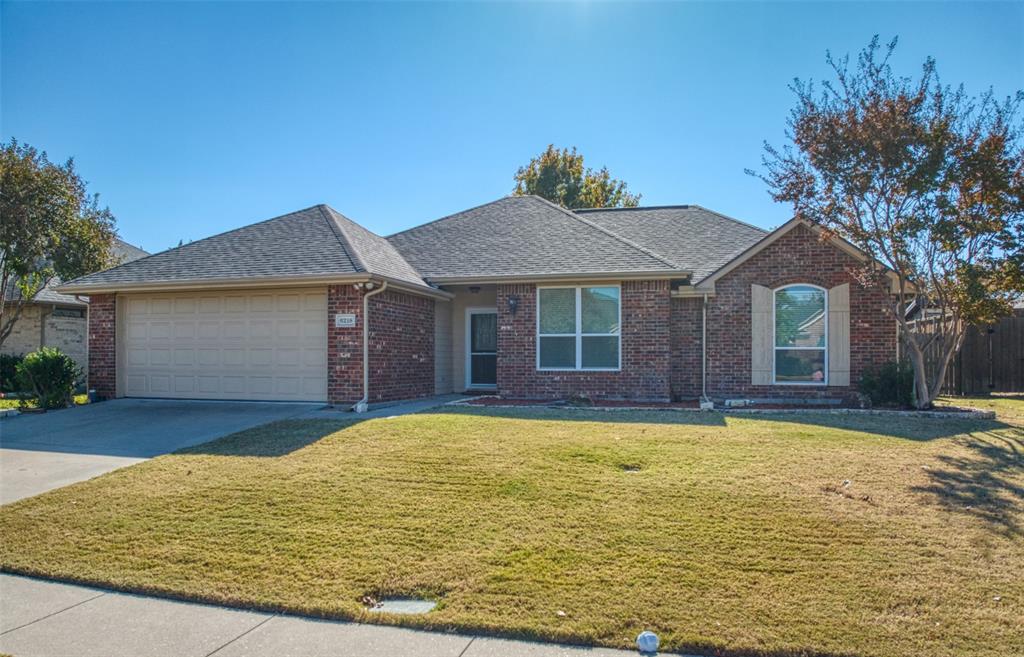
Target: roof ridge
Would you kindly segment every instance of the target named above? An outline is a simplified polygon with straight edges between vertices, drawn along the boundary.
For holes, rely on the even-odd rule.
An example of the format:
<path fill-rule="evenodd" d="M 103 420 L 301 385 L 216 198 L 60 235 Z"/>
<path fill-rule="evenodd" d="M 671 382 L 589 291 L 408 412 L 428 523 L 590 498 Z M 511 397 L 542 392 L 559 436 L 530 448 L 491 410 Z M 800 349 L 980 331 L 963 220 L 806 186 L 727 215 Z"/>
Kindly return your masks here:
<path fill-rule="evenodd" d="M 718 216 L 724 219 L 746 227 L 754 229 L 767 235 L 773 231 L 765 229 L 727 215 L 703 206 L 694 204 L 688 207 L 697 208 Z"/>
<path fill-rule="evenodd" d="M 383 237 L 386 240 L 390 241 L 391 238 L 438 223 L 445 220 L 491 205 L 495 204 L 508 199 L 517 197 L 513 195 L 507 195 L 497 199 L 446 215 L 436 219 L 403 230 Z"/>
<path fill-rule="evenodd" d="M 695 206 L 691 204 L 675 204 L 671 205 L 643 206 L 621 207 L 585 208 L 578 208 L 571 210 L 574 212 L 598 212 L 621 211 L 633 211 L 663 209 L 688 209 Z"/>
<path fill-rule="evenodd" d="M 641 211 L 669 209 L 678 209 L 701 210 L 717 216 L 721 218 L 749 228 L 751 228 L 763 233 L 768 233 L 772 231 L 762 228 L 698 204 L 680 204 L 676 205 L 645 206 L 627 207 L 605 208 L 579 208 L 572 211 L 585 213 L 592 212 L 618 212 Z"/>
<path fill-rule="evenodd" d="M 316 206 L 319 211 L 339 242 L 355 269 L 362 272 L 369 272 L 351 239 L 348 235 L 344 228 L 333 215 L 337 214 L 341 215 L 325 204 L 321 203 Z"/>
<path fill-rule="evenodd" d="M 678 270 L 684 270 L 678 264 L 653 251 L 634 242 L 583 217 L 578 215 L 574 212 L 552 202 L 542 197 L 534 195 L 527 195 L 541 201 L 561 211 L 574 219 L 615 239 L 629 246 L 638 250 L 672 268 Z"/>

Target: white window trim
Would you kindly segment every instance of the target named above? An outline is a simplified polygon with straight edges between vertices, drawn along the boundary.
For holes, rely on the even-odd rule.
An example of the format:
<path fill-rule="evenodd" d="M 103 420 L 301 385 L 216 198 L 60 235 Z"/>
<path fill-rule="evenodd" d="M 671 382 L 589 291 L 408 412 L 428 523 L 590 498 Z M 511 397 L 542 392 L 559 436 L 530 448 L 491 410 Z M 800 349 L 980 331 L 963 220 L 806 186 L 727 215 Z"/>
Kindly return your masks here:
<path fill-rule="evenodd" d="M 829 341 L 828 326 L 829 311 L 828 304 L 828 290 L 820 286 L 809 283 L 792 283 L 772 290 L 772 311 L 771 315 L 772 337 L 771 345 L 772 351 L 772 385 L 785 386 L 798 386 L 827 387 L 829 375 L 828 350 Z M 824 304 L 823 314 L 825 343 L 823 347 L 776 347 L 776 296 L 778 292 L 793 287 L 811 287 L 823 292 Z M 822 381 L 778 381 L 776 377 L 777 372 L 776 363 L 776 355 L 778 350 L 819 350 L 823 351 L 824 375 Z"/>
<path fill-rule="evenodd" d="M 476 384 L 472 382 L 472 357 L 474 353 L 472 350 L 472 316 L 476 314 L 497 314 L 497 307 L 467 307 L 465 314 L 465 389 L 496 389 L 498 384 Z M 494 355 L 497 356 L 497 350 Z"/>
<path fill-rule="evenodd" d="M 597 283 L 589 285 L 560 285 L 536 286 L 535 315 L 535 365 L 537 371 L 596 372 L 605 371 L 614 372 L 621 371 L 622 355 L 622 295 L 621 284 L 606 284 Z M 618 333 L 582 333 L 582 288 L 614 288 L 618 290 Z M 575 320 L 576 332 L 556 334 L 552 333 L 540 334 L 540 293 L 541 289 L 575 289 Z M 582 337 L 611 337 L 618 337 L 617 363 L 616 367 L 582 367 Z M 542 367 L 540 363 L 540 349 L 541 337 L 575 337 L 575 359 L 576 367 L 570 368 Z"/>

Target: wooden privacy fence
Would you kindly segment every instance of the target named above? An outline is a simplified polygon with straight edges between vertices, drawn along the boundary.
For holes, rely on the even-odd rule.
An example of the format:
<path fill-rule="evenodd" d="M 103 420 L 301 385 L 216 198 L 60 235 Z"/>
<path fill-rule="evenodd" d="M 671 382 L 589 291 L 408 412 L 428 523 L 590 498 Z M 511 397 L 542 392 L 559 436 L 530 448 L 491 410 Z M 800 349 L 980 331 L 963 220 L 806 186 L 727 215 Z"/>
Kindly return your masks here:
<path fill-rule="evenodd" d="M 974 395 L 995 392 L 1024 392 L 1024 314 L 1019 314 L 1001 319 L 995 324 L 971 327 L 967 332 L 962 349 L 953 359 L 946 373 L 943 389 L 944 394 Z M 927 366 L 930 377 L 936 372 L 940 359 L 940 345 L 936 345 L 927 351 Z M 934 325 L 935 320 L 916 320 L 926 325 Z"/>

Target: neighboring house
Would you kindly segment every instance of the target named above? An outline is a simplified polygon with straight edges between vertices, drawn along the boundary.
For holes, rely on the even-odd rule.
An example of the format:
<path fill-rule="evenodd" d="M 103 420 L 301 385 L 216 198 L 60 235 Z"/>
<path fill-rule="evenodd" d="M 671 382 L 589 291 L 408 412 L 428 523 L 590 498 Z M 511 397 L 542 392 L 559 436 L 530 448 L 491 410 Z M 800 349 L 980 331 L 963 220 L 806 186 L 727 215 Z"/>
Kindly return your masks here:
<path fill-rule="evenodd" d="M 53 281 L 37 293 L 30 303 L 26 304 L 3 345 L 2 353 L 22 355 L 37 350 L 43 346 L 55 347 L 67 354 L 82 368 L 87 368 L 87 316 L 88 300 L 54 291 L 60 281 Z M 112 249 L 115 262 L 123 263 L 148 255 L 148 253 L 116 238 Z M 7 291 L 9 298 L 16 299 L 19 292 L 13 287 Z"/>
<path fill-rule="evenodd" d="M 90 295 L 90 385 L 104 396 L 325 401 L 338 404 L 359 402 L 367 389 L 370 403 L 458 391 L 490 391 L 508 398 L 561 398 L 577 395 L 593 398 L 655 400 L 709 398 L 854 397 L 860 373 L 895 357 L 896 324 L 885 315 L 886 293 L 857 286 L 851 273 L 865 257 L 845 241 L 825 240 L 817 227 L 794 219 L 770 233 L 697 206 L 567 211 L 538 197 L 508 197 L 386 237 L 377 236 L 324 204 L 230 231 L 66 283 L 61 292 Z M 364 349 L 369 361 L 364 384 Z"/>

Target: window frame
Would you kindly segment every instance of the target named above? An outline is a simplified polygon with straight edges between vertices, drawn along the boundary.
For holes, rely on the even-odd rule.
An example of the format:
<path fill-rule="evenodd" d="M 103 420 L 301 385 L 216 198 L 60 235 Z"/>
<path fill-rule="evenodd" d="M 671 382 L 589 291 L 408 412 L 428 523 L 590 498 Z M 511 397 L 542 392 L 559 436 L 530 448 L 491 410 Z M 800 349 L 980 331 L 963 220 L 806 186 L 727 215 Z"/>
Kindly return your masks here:
<path fill-rule="evenodd" d="M 622 288 L 620 283 L 596 283 L 594 284 L 568 285 L 554 285 L 536 286 L 535 315 L 535 371 L 592 372 L 621 372 L 622 358 Z M 583 288 L 614 288 L 618 290 L 618 333 L 583 333 L 582 328 L 582 292 Z M 541 333 L 540 325 L 541 319 L 541 292 L 545 289 L 575 289 L 575 333 Z M 584 337 L 613 337 L 618 339 L 617 362 L 616 367 L 582 367 L 582 346 Z M 575 367 L 542 367 L 540 359 L 541 337 L 575 337 Z"/>
<path fill-rule="evenodd" d="M 829 375 L 829 342 L 830 338 L 828 328 L 829 308 L 828 289 L 811 283 L 798 282 L 785 285 L 772 290 L 772 308 L 771 317 L 772 337 L 771 341 L 772 355 L 772 385 L 787 386 L 808 386 L 823 387 L 828 385 Z M 777 323 L 776 319 L 777 297 L 778 292 L 795 287 L 808 287 L 816 289 L 823 293 L 823 301 L 824 343 L 823 347 L 778 347 L 776 341 Z M 823 381 L 778 381 L 777 376 L 777 352 L 780 350 L 804 351 L 813 350 L 820 350 L 823 354 Z"/>

